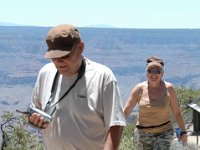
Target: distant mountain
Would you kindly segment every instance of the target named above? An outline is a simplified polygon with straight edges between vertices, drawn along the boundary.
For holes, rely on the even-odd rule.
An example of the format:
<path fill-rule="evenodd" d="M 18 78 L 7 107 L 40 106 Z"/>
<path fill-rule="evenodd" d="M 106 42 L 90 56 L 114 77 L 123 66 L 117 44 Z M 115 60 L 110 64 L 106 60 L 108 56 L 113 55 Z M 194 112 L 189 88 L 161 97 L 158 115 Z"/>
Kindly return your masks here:
<path fill-rule="evenodd" d="M 105 24 L 97 24 L 95 25 L 87 25 L 83 27 L 85 27 L 98 28 L 116 28 L 116 27 L 111 25 Z"/>
<path fill-rule="evenodd" d="M 14 23 L 4 22 L 0 22 L 0 26 L 20 26 L 24 27 L 28 26 L 37 27 L 41 27 L 36 25 L 32 25 L 20 24 Z"/>
<path fill-rule="evenodd" d="M 25 26 L 23 25 L 14 23 L 4 22 L 0 22 L 0 26 Z"/>
<path fill-rule="evenodd" d="M 157 55 L 161 57 L 165 60 L 165 69 L 164 80 L 171 82 L 176 86 L 180 86 L 180 85 L 192 88 L 199 88 L 200 86 L 200 35 L 200 29 L 129 29 L 107 28 L 98 28 L 84 27 L 80 28 L 82 38 L 85 43 L 84 56 L 97 62 L 104 64 L 112 69 L 118 81 L 122 96 L 122 100 L 125 101 L 130 93 L 131 88 L 136 84 L 146 79 L 145 65 L 146 58 L 152 55 Z M 33 87 L 36 80 L 39 69 L 46 63 L 50 61 L 43 58 L 47 48 L 45 41 L 46 35 L 50 28 L 49 27 L 13 26 L 0 26 L 0 86 L 0 112 L 7 109 L 25 108 L 30 101 Z"/>
<path fill-rule="evenodd" d="M 96 28 L 116 28 L 116 27 L 111 25 L 105 24 L 98 24 L 94 25 L 87 25 L 83 27 Z M 23 24 L 12 23 L 8 22 L 0 22 L 0 26 L 23 26 L 23 27 L 27 26 L 27 25 Z M 32 26 L 39 27 L 41 26 L 32 25 L 28 25 L 28 26 Z"/>

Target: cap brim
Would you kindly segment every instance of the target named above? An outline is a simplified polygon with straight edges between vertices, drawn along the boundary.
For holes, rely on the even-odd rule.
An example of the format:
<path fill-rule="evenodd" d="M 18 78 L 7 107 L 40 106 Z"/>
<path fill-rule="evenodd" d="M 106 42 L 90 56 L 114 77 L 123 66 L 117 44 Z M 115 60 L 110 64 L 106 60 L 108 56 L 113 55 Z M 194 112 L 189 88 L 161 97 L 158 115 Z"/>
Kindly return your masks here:
<path fill-rule="evenodd" d="M 56 50 L 52 50 L 47 52 L 46 51 L 45 58 L 52 58 L 50 59 L 54 58 L 57 58 L 62 57 L 67 55 L 72 51 L 66 51 Z"/>
<path fill-rule="evenodd" d="M 148 65 L 146 67 L 146 69 L 149 69 L 153 67 L 160 67 L 162 70 L 163 67 L 160 63 L 156 62 L 152 62 L 148 63 Z"/>

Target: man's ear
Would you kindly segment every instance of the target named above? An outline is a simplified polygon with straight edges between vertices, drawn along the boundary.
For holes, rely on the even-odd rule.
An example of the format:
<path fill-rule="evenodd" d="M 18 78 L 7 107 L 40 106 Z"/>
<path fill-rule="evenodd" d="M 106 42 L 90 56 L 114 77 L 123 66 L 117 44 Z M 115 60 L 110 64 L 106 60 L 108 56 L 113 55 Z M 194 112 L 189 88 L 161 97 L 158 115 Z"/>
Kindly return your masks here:
<path fill-rule="evenodd" d="M 79 44 L 79 48 L 81 51 L 82 53 L 84 49 L 84 43 L 81 41 Z"/>

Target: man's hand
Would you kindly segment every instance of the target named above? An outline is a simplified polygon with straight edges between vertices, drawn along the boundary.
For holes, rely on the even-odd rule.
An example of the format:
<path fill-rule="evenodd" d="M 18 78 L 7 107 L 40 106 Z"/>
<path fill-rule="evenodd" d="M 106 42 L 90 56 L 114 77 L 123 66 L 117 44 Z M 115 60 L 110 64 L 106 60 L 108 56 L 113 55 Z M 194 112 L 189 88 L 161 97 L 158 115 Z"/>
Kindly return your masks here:
<path fill-rule="evenodd" d="M 32 115 L 28 117 L 29 124 L 30 122 L 32 126 L 33 125 L 39 128 L 44 129 L 48 126 L 48 125 L 49 124 L 44 122 L 44 118 L 40 116 L 41 115 L 37 113 L 33 113 Z"/>

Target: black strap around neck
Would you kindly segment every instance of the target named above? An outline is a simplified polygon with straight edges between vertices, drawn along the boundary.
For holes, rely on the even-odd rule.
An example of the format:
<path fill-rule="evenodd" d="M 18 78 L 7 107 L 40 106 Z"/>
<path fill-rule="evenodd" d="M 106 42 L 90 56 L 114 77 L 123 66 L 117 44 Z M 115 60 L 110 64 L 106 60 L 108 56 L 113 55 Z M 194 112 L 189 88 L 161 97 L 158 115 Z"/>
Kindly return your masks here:
<path fill-rule="evenodd" d="M 86 64 L 85 65 L 85 61 L 83 58 L 81 65 L 79 69 L 77 78 L 67 91 L 58 99 L 58 101 L 51 106 L 48 107 L 48 105 L 52 104 L 51 103 L 51 99 L 53 91 L 54 91 L 57 78 L 58 78 L 59 72 L 57 71 L 55 76 L 54 79 L 53 84 L 51 90 L 51 95 L 49 100 L 45 108 L 45 111 L 47 111 L 58 103 L 66 96 L 67 96 L 67 95 L 76 84 L 78 81 L 78 80 L 82 78 L 85 72 Z"/>

